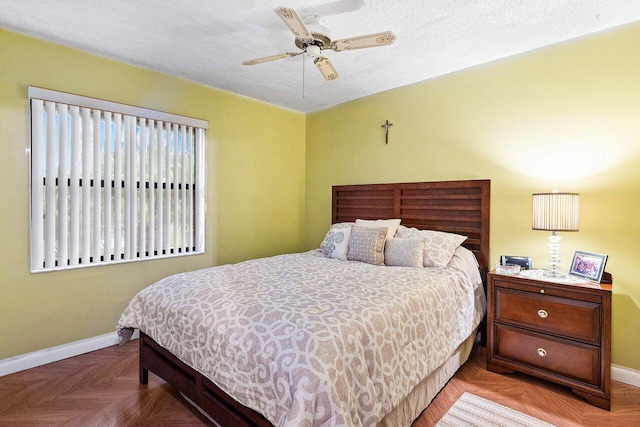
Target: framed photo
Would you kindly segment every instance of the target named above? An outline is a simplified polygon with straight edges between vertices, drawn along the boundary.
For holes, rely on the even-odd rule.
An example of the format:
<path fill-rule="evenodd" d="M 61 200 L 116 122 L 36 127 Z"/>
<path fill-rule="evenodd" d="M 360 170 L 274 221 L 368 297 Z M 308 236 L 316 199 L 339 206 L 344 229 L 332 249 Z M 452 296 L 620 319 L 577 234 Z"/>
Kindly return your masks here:
<path fill-rule="evenodd" d="M 579 251 L 575 251 L 573 257 L 569 272 L 572 275 L 581 277 L 599 283 L 601 280 L 607 260 L 607 255 Z"/>

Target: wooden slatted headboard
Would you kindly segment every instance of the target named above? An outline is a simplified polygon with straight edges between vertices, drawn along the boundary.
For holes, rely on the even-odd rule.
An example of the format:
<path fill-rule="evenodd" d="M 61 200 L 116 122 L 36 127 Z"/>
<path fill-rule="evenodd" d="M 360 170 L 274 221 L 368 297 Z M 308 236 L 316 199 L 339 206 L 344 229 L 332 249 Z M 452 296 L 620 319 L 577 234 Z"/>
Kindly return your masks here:
<path fill-rule="evenodd" d="M 483 278 L 485 281 L 489 262 L 490 180 L 462 180 L 453 181 L 383 184 L 348 185 L 333 186 L 332 209 L 332 223 L 343 222 L 351 222 L 357 219 L 383 219 L 400 218 L 403 226 L 454 233 L 469 236 L 463 245 L 474 252 L 480 265 Z"/>

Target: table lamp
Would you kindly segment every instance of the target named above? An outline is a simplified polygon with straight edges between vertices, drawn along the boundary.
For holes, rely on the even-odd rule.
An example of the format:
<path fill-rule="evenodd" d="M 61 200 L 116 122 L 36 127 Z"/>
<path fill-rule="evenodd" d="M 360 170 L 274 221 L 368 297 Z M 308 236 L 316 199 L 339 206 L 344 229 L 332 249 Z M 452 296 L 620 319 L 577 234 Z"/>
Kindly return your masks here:
<path fill-rule="evenodd" d="M 532 196 L 533 214 L 532 229 L 537 230 L 543 230 L 552 232 L 549 238 L 549 264 L 548 271 L 544 274 L 551 277 L 560 277 L 565 275 L 559 271 L 558 263 L 559 265 L 560 243 L 561 237 L 557 235 L 557 231 L 578 231 L 579 215 L 579 194 L 575 193 L 562 193 L 554 191 L 550 193 L 537 193 Z"/>

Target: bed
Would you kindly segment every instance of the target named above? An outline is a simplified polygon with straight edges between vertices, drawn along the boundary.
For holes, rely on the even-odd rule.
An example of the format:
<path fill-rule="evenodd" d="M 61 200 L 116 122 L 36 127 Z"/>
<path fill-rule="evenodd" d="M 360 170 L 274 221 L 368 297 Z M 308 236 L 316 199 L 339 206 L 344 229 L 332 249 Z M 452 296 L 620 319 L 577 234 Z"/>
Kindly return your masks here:
<path fill-rule="evenodd" d="M 489 253 L 489 180 L 464 181 L 333 186 L 332 223 L 336 227 L 362 220 L 401 219 L 404 234 L 428 230 L 467 236 L 448 264 L 434 268 L 389 267 L 336 259 L 319 250 L 255 260 L 175 275 L 150 286 L 134 297 L 119 322 L 118 331 L 124 343 L 135 328 L 140 329 L 140 383 L 147 384 L 149 370 L 164 379 L 220 426 L 363 425 L 395 426 L 410 425 L 469 356 L 484 312 L 484 291 Z M 473 279 L 464 252 L 473 253 L 477 279 Z M 372 229 L 384 234 L 388 229 L 353 227 L 351 233 L 372 234 Z M 458 254 L 465 268 L 451 268 Z"/>

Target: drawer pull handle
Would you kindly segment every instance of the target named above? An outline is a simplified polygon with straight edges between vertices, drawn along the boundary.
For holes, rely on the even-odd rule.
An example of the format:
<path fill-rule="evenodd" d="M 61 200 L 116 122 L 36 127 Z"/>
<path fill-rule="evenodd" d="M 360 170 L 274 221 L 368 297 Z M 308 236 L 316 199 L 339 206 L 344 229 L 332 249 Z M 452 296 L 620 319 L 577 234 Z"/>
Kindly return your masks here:
<path fill-rule="evenodd" d="M 542 309 L 539 309 L 537 313 L 540 318 L 544 318 L 543 319 L 548 317 L 548 312 Z"/>
<path fill-rule="evenodd" d="M 537 352 L 540 357 L 545 357 L 547 355 L 547 351 L 543 348 L 538 348 Z"/>

